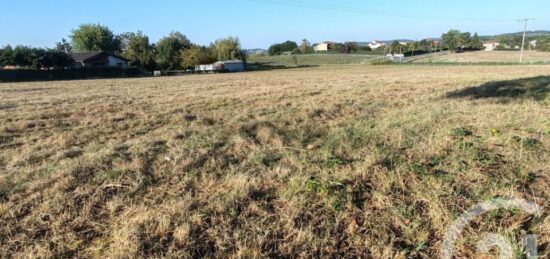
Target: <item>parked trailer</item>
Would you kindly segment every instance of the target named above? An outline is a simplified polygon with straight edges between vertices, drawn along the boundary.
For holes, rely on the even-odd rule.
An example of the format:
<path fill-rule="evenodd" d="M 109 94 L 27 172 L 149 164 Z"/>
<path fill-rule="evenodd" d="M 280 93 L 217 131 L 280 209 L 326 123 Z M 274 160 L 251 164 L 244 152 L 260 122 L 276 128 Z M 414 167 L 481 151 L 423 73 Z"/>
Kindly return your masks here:
<path fill-rule="evenodd" d="M 223 71 L 232 72 L 241 72 L 245 70 L 245 65 L 243 61 L 237 60 L 231 60 L 227 61 L 219 61 L 214 64 L 216 68 L 217 67 L 221 67 L 222 72 Z"/>
<path fill-rule="evenodd" d="M 214 64 L 208 64 L 204 65 L 197 65 L 195 68 L 195 72 L 204 73 L 210 73 L 215 72 L 216 68 L 215 70 Z"/>
<path fill-rule="evenodd" d="M 237 60 L 230 60 L 226 61 L 219 61 L 212 64 L 200 65 L 196 66 L 195 69 L 196 72 L 208 73 L 211 72 L 241 72 L 245 70 L 245 65 L 243 61 Z"/>

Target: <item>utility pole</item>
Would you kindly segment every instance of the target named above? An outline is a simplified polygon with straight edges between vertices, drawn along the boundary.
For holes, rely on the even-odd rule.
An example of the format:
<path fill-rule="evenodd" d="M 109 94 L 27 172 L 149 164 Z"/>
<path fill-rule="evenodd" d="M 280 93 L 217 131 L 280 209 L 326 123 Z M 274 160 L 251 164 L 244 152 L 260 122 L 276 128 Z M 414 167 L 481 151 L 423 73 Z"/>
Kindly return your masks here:
<path fill-rule="evenodd" d="M 527 18 L 525 19 L 521 19 L 517 21 L 519 22 L 523 22 L 524 24 L 524 28 L 522 44 L 521 48 L 520 63 L 523 63 L 524 53 L 525 44 L 526 38 L 527 25 L 529 21 L 533 20 L 535 20 L 531 18 Z"/>

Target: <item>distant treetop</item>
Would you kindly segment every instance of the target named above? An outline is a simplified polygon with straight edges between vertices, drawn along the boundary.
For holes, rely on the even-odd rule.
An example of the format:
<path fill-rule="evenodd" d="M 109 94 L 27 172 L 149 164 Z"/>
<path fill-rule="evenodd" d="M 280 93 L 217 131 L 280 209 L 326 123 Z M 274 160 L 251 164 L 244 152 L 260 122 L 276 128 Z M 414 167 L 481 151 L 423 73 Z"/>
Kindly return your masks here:
<path fill-rule="evenodd" d="M 113 32 L 107 27 L 100 24 L 81 24 L 77 29 L 73 30 L 70 36 L 72 43 L 72 47 L 76 52 L 89 51 L 102 51 L 110 53 L 121 53 L 121 41 L 119 37 L 115 36 Z"/>

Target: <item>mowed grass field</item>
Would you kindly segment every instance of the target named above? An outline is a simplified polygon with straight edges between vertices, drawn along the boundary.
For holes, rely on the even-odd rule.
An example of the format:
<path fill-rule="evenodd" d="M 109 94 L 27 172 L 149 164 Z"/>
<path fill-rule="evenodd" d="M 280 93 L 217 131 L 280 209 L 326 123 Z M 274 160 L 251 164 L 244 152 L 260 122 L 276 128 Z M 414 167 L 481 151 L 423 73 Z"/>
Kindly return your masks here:
<path fill-rule="evenodd" d="M 313 54 L 295 55 L 287 56 L 283 55 L 279 56 L 263 56 L 253 55 L 249 57 L 248 61 L 250 69 L 267 69 L 303 66 L 337 65 L 346 64 L 370 64 L 374 61 L 379 61 L 384 59 L 384 56 L 377 53 L 378 55 L 331 54 Z"/>
<path fill-rule="evenodd" d="M 475 220 L 458 241 L 456 255 L 460 257 L 476 257 L 476 242 L 487 233 L 499 233 L 510 239 L 517 254 L 521 253 L 520 240 L 525 233 L 537 234 L 541 259 L 550 257 L 550 218 L 548 212 L 550 189 L 550 68 L 546 66 L 467 66 L 463 67 L 334 65 L 318 67 L 257 72 L 136 79 L 0 84 L 0 255 L 7 257 L 86 257 L 105 258 L 160 257 L 224 257 L 247 258 L 274 257 L 329 257 L 436 258 L 444 235 L 453 222 L 469 207 L 492 198 L 520 198 L 536 203 L 546 209 L 540 218 L 515 210 L 493 211 Z"/>
<path fill-rule="evenodd" d="M 415 62 L 451 63 L 519 63 L 520 55 L 520 51 L 478 51 L 476 52 L 455 53 L 437 57 L 433 57 L 415 60 Z M 524 56 L 524 62 L 528 63 L 533 62 L 543 62 L 550 63 L 550 52 L 529 51 L 525 51 Z"/>

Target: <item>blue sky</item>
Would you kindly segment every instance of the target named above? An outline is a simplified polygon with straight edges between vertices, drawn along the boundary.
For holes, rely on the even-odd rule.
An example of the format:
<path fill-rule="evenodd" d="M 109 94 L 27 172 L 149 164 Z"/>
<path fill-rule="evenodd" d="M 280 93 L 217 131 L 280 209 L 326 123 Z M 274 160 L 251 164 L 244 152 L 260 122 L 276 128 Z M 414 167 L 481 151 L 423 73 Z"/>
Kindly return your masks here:
<path fill-rule="evenodd" d="M 134 0 L 95 0 L 91 1 L 73 0 L 16 0 L 0 0 L 3 11 L 0 17 L 0 46 L 8 44 L 15 45 L 19 44 L 50 48 L 63 37 L 67 38 L 71 30 L 83 23 L 100 23 L 108 26 L 116 33 L 141 30 L 154 41 L 173 31 L 180 31 L 196 43 L 207 44 L 218 38 L 226 36 L 238 36 L 245 48 L 267 48 L 271 43 L 289 40 L 299 41 L 304 38 L 317 42 L 328 40 L 339 41 L 367 41 L 375 39 L 385 40 L 398 38 L 417 39 L 437 36 L 451 28 L 480 33 L 482 35 L 520 31 L 523 27 L 515 20 L 519 18 L 536 18 L 529 26 L 530 30 L 550 29 L 550 0 L 505 1 L 501 0 L 472 0 L 452 1 L 430 0 L 415 1 L 409 0 L 378 1 L 368 0 L 220 0 L 160 0 L 156 1 Z"/>

